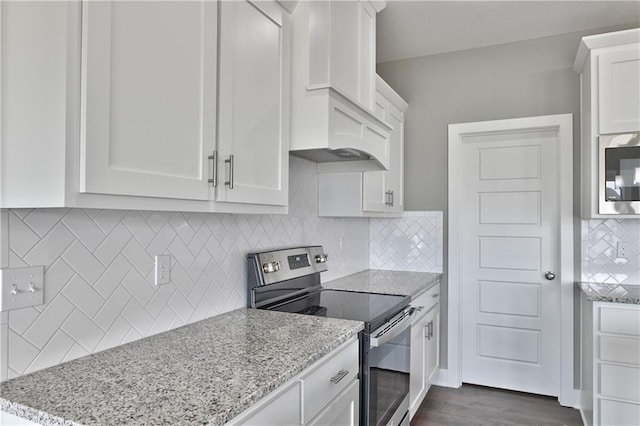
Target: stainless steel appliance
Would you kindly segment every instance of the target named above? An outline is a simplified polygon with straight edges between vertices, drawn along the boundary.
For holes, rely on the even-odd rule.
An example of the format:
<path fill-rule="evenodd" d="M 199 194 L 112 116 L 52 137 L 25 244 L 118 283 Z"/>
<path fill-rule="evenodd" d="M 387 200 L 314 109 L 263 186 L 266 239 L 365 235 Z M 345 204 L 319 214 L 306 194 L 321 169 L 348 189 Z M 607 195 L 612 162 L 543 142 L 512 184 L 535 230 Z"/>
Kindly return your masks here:
<path fill-rule="evenodd" d="M 410 297 L 322 289 L 320 282 L 320 273 L 327 270 L 327 257 L 321 246 L 311 246 L 249 254 L 249 275 L 248 298 L 250 307 L 304 314 L 363 321 L 365 325 L 360 337 L 360 425 L 409 425 L 408 409 L 409 405 L 410 329 L 414 308 L 409 307 Z"/>
<path fill-rule="evenodd" d="M 599 214 L 632 214 L 640 215 L 640 133 L 621 134 L 599 136 L 599 171 L 598 175 L 599 201 Z"/>

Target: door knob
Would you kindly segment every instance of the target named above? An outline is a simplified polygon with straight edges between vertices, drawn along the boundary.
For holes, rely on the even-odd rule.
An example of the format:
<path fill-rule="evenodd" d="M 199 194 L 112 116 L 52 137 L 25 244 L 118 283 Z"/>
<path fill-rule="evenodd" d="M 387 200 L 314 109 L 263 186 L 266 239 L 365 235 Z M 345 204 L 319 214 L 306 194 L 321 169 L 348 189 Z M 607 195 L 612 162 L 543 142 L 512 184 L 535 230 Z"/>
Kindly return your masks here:
<path fill-rule="evenodd" d="M 556 276 L 556 274 L 550 271 L 547 271 L 545 274 L 545 278 L 548 280 L 554 280 Z"/>

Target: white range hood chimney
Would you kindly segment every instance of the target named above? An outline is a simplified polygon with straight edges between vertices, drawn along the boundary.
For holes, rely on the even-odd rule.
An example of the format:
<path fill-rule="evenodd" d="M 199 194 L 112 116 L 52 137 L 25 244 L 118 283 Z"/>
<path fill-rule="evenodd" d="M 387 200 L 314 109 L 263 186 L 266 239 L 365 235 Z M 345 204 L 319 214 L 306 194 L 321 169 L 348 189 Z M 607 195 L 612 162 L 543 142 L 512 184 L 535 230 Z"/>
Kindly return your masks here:
<path fill-rule="evenodd" d="M 391 127 L 381 119 L 376 108 L 375 39 L 375 15 L 385 6 L 385 2 L 361 0 L 340 2 L 319 1 L 299 2 L 292 16 L 292 73 L 290 154 L 317 162 L 319 173 L 387 170 L 389 166 Z"/>

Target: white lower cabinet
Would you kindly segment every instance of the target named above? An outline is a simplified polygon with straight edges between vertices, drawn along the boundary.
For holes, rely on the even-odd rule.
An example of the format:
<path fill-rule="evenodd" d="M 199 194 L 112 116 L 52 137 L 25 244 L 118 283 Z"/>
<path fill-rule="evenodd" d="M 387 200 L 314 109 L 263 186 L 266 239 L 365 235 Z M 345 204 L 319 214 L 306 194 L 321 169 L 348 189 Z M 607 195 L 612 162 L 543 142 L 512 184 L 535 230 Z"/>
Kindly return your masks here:
<path fill-rule="evenodd" d="M 418 308 L 419 312 L 412 323 L 411 344 L 410 375 L 410 388 L 409 392 L 410 398 L 410 416 L 413 417 L 426 395 L 439 369 L 439 319 L 440 313 L 439 296 L 440 288 L 439 284 L 412 301 L 412 306 Z"/>
<path fill-rule="evenodd" d="M 339 395 L 320 412 L 315 418 L 310 421 L 309 425 L 320 426 L 331 426 L 335 425 L 354 426 L 359 425 L 359 400 L 360 390 L 359 381 L 355 380 Z"/>
<path fill-rule="evenodd" d="M 359 357 L 358 339 L 354 336 L 347 342 L 309 367 L 297 376 L 230 421 L 230 425 L 254 425 L 258 426 L 279 425 L 319 425 L 356 426 L 359 421 Z"/>
<path fill-rule="evenodd" d="M 250 412 L 245 415 L 241 415 L 242 419 L 235 418 L 228 424 L 233 424 L 251 426 L 276 425 L 298 425 L 302 424 L 301 398 L 302 392 L 302 381 L 296 380 L 280 388 L 269 395 L 249 410 Z"/>
<path fill-rule="evenodd" d="M 588 425 L 640 425 L 640 306 L 636 305 L 604 302 L 589 302 L 583 295 L 582 304 L 582 394 L 581 409 Z"/>

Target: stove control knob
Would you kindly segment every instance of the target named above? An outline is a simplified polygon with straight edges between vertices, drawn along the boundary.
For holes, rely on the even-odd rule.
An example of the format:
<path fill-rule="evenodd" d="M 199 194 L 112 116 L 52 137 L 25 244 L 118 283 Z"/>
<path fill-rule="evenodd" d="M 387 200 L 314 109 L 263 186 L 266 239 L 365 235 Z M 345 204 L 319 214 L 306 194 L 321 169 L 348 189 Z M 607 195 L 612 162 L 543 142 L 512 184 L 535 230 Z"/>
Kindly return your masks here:
<path fill-rule="evenodd" d="M 319 254 L 321 255 L 316 255 L 315 258 L 316 263 L 326 263 L 328 259 L 328 255 L 326 254 Z"/>
<path fill-rule="evenodd" d="M 265 263 L 262 265 L 262 269 L 264 273 L 270 273 L 274 272 L 279 271 L 280 267 L 280 263 L 277 261 L 273 262 L 269 262 Z"/>

